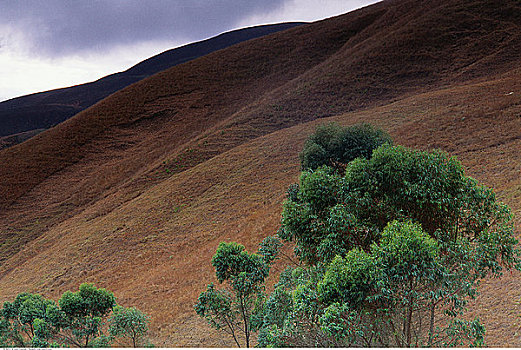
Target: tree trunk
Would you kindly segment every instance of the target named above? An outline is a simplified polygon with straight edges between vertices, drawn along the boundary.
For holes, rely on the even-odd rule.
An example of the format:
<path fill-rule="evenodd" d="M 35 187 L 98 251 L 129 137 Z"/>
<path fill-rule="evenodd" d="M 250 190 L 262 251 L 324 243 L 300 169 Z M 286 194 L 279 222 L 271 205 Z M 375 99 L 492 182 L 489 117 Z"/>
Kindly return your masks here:
<path fill-rule="evenodd" d="M 411 327 L 413 310 L 412 303 L 412 295 L 409 299 L 410 304 L 409 305 L 408 313 L 407 318 L 407 331 L 406 335 L 407 347 L 410 347 L 411 345 Z"/>
<path fill-rule="evenodd" d="M 434 328 L 435 314 L 435 309 L 436 305 L 434 302 L 431 307 L 430 314 L 430 318 L 429 335 L 429 339 L 428 346 L 431 347 L 432 347 L 433 339 Z"/>
<path fill-rule="evenodd" d="M 241 296 L 240 301 L 240 307 L 243 318 L 244 326 L 245 339 L 246 343 L 246 347 L 249 348 L 249 331 L 250 333 L 249 326 L 249 322 L 246 312 L 243 298 Z"/>
<path fill-rule="evenodd" d="M 406 329 L 406 339 L 407 347 L 411 347 L 411 328 L 413 309 L 413 297 L 412 293 L 413 289 L 413 281 L 411 278 L 410 285 L 410 293 L 408 299 L 408 308 L 407 312 Z"/>

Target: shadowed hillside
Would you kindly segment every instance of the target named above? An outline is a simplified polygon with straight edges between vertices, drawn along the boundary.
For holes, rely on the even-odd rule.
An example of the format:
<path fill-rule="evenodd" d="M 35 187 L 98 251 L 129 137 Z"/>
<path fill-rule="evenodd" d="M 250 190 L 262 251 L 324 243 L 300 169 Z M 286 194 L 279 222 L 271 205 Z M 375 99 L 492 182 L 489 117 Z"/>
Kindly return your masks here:
<path fill-rule="evenodd" d="M 521 71 L 518 66 L 521 53 L 521 5 L 516 1 L 467 0 L 411 1 L 387 1 L 347 14 L 239 44 L 177 66 L 131 85 L 61 124 L 17 146 L 0 151 L 0 264 L 0 300 L 7 300 L 21 291 L 34 291 L 53 298 L 85 281 L 113 290 L 123 305 L 134 305 L 152 315 L 152 341 L 159 346 L 231 346 L 227 339 L 215 334 L 195 314 L 191 306 L 207 283 L 214 280 L 210 259 L 220 241 L 239 241 L 252 251 L 265 235 L 275 233 L 287 185 L 296 182 L 299 171 L 298 154 L 307 135 L 321 122 L 336 121 L 345 125 L 366 120 L 388 130 L 398 144 L 426 149 L 440 148 L 458 156 L 471 176 L 495 188 L 499 195 L 521 218 L 521 158 Z M 471 307 L 471 314 L 480 317 L 487 329 L 487 344 L 519 346 L 516 305 L 521 295 L 519 276 L 516 272 L 501 279 L 485 281 L 480 298 Z"/>
<path fill-rule="evenodd" d="M 264 25 L 236 30 L 219 35 L 215 37 L 166 51 L 137 64 L 126 71 L 110 75 L 93 82 L 65 88 L 23 96 L 6 101 L 0 103 L 0 137 L 39 129 L 45 129 L 53 126 L 69 118 L 111 94 L 129 85 L 163 70 L 238 43 L 297 26 L 303 23 L 280 23 L 282 24 Z M 6 142 L 4 146 L 11 144 Z"/>

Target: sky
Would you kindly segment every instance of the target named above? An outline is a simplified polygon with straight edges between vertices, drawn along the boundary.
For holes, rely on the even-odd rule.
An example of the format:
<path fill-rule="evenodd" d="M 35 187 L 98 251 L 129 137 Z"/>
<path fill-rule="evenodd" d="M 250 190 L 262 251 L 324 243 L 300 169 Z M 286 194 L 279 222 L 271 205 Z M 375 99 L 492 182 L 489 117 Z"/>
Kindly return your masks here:
<path fill-rule="evenodd" d="M 0 0 L 0 101 L 32 93 L 89 82 L 113 73 L 125 70 L 145 59 L 166 50 L 192 42 L 212 37 L 227 31 L 256 25 L 292 21 L 314 21 L 338 15 L 374 3 L 379 0 L 78 0 Z"/>

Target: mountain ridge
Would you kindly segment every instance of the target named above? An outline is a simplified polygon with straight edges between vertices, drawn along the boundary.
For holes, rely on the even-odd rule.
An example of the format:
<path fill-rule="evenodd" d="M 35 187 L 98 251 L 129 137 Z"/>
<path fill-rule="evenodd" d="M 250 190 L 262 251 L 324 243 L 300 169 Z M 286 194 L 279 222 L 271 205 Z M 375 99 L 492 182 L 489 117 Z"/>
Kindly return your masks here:
<path fill-rule="evenodd" d="M 284 23 L 255 26 L 229 31 L 210 38 L 168 50 L 142 61 L 122 72 L 114 73 L 91 82 L 63 88 L 26 95 L 0 102 L 0 137 L 30 131 L 36 129 L 45 129 L 53 126 L 69 118 L 122 88 L 168 68 L 225 48 L 241 42 L 295 27 L 305 22 L 288 22 Z"/>

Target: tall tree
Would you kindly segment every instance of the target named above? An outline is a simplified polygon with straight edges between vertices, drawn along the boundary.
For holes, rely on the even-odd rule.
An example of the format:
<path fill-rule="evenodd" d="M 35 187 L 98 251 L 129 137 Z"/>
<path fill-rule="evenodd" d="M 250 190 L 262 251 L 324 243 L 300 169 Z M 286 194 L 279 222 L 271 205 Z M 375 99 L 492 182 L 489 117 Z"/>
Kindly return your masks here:
<path fill-rule="evenodd" d="M 280 237 L 295 244 L 295 253 L 304 265 L 285 274 L 264 305 L 264 322 L 259 335 L 260 346 L 455 346 L 482 345 L 484 329 L 478 320 L 465 321 L 460 318 L 468 301 L 476 295 L 478 281 L 488 275 L 500 276 L 505 268 L 511 269 L 519 263 L 518 241 L 514 238 L 512 216 L 508 207 L 496 200 L 494 192 L 465 175 L 460 162 L 440 151 L 426 152 L 385 144 L 374 150 L 370 158 L 358 157 L 347 164 L 344 173 L 328 166 L 303 171 L 299 184 L 288 191 L 288 199 L 284 204 Z"/>

